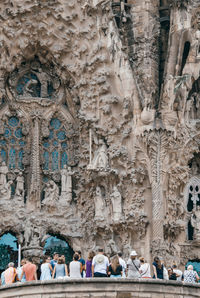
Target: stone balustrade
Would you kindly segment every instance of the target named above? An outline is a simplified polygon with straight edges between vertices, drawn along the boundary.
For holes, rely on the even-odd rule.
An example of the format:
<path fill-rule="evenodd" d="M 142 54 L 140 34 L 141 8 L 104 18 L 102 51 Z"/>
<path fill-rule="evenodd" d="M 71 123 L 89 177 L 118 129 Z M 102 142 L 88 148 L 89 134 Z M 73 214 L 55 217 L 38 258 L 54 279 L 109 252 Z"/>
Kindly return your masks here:
<path fill-rule="evenodd" d="M 0 287 L 0 298 L 59 298 L 89 298 L 93 297 L 98 298 L 151 298 L 186 298 L 200 297 L 200 284 L 190 284 L 181 282 L 160 280 L 146 279 L 137 280 L 129 279 L 118 279 L 97 278 L 93 279 L 68 279 L 62 280 L 42 281 L 21 283 L 17 283 L 7 286 Z"/>

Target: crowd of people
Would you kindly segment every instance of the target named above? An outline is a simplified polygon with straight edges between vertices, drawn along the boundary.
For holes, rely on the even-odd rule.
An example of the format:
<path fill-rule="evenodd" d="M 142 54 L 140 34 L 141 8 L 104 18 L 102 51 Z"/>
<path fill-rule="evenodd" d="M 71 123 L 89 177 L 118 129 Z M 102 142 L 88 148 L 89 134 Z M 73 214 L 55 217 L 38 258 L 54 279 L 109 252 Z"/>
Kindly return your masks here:
<path fill-rule="evenodd" d="M 193 270 L 193 266 L 189 265 L 183 273 L 174 263 L 168 270 L 158 257 L 155 257 L 152 266 L 142 257 L 139 258 L 135 250 L 131 251 L 130 256 L 127 263 L 123 260 L 121 252 L 111 258 L 107 257 L 102 249 L 99 249 L 96 255 L 93 251 L 89 252 L 86 262 L 81 255 L 81 251 L 74 252 L 73 261 L 66 265 L 64 254 L 60 256 L 56 251 L 53 255 L 53 259 L 49 256 L 44 256 L 44 261 L 40 266 L 36 266 L 31 259 L 23 259 L 21 262 L 21 267 L 15 268 L 14 263 L 9 263 L 7 268 L 1 275 L 1 285 L 10 284 L 17 282 L 22 282 L 38 280 L 64 279 L 65 278 L 89 278 L 94 277 L 127 278 L 143 278 L 147 279 L 150 278 L 182 281 L 190 283 L 196 283 L 199 279 L 197 272 Z"/>

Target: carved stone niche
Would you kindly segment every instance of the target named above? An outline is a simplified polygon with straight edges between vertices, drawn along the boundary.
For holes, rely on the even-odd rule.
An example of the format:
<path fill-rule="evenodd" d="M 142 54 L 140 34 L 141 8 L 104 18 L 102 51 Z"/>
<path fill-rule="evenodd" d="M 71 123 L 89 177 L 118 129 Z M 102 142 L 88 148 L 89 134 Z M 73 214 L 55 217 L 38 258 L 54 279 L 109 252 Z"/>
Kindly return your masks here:
<path fill-rule="evenodd" d="M 187 239 L 188 241 L 192 241 L 200 244 L 200 178 L 199 178 L 195 176 L 190 179 L 190 180 L 186 186 L 184 192 L 184 200 L 186 212 L 186 227 Z"/>
<path fill-rule="evenodd" d="M 52 67 L 46 65 L 42 65 L 39 60 L 35 59 L 36 60 L 29 61 L 22 63 L 20 67 L 16 69 L 9 75 L 6 88 L 7 94 L 10 100 L 27 103 L 36 102 L 41 104 L 45 106 L 49 105 L 56 101 L 61 101 L 63 97 L 64 93 L 60 80 Z"/>

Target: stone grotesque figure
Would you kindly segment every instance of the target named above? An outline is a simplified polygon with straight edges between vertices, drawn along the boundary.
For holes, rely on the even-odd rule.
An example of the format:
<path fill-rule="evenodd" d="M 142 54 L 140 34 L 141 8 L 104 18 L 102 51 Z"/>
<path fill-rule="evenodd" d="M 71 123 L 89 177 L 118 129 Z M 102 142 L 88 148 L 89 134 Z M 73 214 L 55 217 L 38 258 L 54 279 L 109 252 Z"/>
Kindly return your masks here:
<path fill-rule="evenodd" d="M 194 229 L 193 239 L 197 241 L 200 241 L 200 208 L 198 205 L 196 208 L 196 211 L 192 213 L 194 214 L 191 215 L 191 224 Z"/>
<path fill-rule="evenodd" d="M 96 188 L 96 192 L 94 201 L 95 205 L 95 219 L 102 220 L 104 219 L 105 205 L 101 190 L 101 189 L 98 185 Z"/>
<path fill-rule="evenodd" d="M 8 167 L 7 167 L 5 162 L 4 161 L 1 163 L 0 170 L 0 186 L 5 185 L 7 182 L 7 178 L 6 176 L 8 172 Z"/>
<path fill-rule="evenodd" d="M 59 194 L 59 189 L 55 182 L 52 180 L 50 180 L 47 184 L 44 190 L 45 194 L 45 195 L 44 199 L 42 203 L 48 205 L 52 203 L 53 204 L 58 200 Z"/>
<path fill-rule="evenodd" d="M 94 157 L 90 166 L 89 167 L 89 168 L 94 169 L 106 169 L 108 166 L 108 160 L 107 147 L 103 140 L 101 139 L 100 138 L 98 146 L 99 144 L 99 146 L 94 155 Z"/>
<path fill-rule="evenodd" d="M 15 195 L 23 198 L 24 196 L 24 178 L 21 171 L 20 173 L 19 171 L 19 174 L 16 180 L 17 182 Z"/>
<path fill-rule="evenodd" d="M 121 219 L 122 213 L 122 197 L 116 185 L 115 187 L 114 185 L 113 190 L 113 191 L 111 195 L 112 208 L 113 214 L 113 220 L 115 221 L 119 221 Z"/>
<path fill-rule="evenodd" d="M 34 93 L 34 89 L 33 91 L 34 85 L 35 87 L 38 83 L 37 80 L 33 79 L 30 80 L 25 84 L 24 89 L 23 96 L 27 97 L 26 96 L 30 97 L 30 96 L 32 97 Z"/>

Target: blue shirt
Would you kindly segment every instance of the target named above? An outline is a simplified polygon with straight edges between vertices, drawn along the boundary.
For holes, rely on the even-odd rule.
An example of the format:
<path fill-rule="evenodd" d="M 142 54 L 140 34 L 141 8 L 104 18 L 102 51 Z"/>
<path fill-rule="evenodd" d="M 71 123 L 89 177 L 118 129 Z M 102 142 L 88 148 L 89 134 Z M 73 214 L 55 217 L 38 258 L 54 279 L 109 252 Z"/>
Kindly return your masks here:
<path fill-rule="evenodd" d="M 81 258 L 78 260 L 82 265 L 82 268 L 85 264 L 85 260 Z M 83 278 L 83 269 L 81 275 Z"/>
<path fill-rule="evenodd" d="M 57 261 L 53 259 L 53 260 L 50 261 L 50 263 L 52 267 L 53 270 L 54 268 L 57 263 Z"/>
<path fill-rule="evenodd" d="M 1 285 L 5 285 L 5 271 L 3 271 L 1 275 Z"/>

